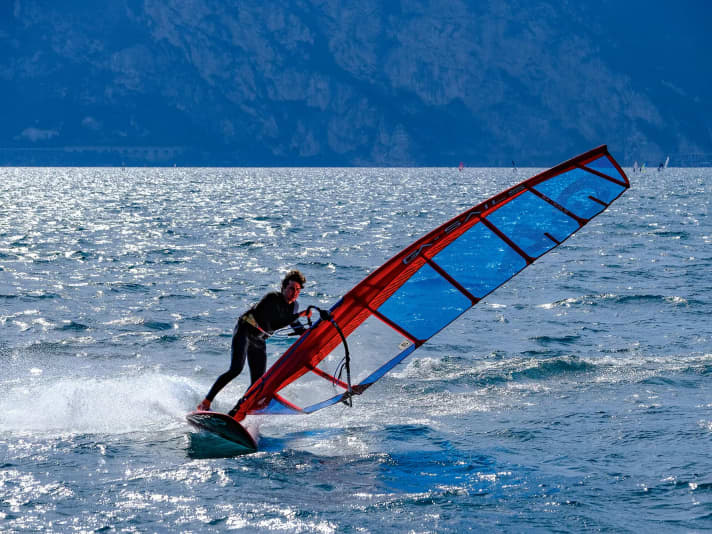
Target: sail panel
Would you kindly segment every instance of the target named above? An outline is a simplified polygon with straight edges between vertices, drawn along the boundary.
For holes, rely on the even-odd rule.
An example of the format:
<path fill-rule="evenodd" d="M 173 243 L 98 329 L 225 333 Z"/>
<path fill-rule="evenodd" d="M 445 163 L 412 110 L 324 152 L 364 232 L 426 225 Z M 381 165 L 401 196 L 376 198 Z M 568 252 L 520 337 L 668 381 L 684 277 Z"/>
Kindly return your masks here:
<path fill-rule="evenodd" d="M 368 386 L 375 382 L 382 377 L 413 352 L 418 347 L 414 344 L 410 344 L 400 353 L 394 358 L 383 365 L 373 373 L 358 383 L 361 386 Z"/>
<path fill-rule="evenodd" d="M 628 181 L 619 166 L 607 155 L 601 155 L 601 156 L 594 158 L 589 161 L 582 163 L 585 167 L 594 171 L 599 172 L 609 177 L 613 180 L 618 181 L 622 186 L 627 187 Z"/>
<path fill-rule="evenodd" d="M 372 315 L 348 336 L 348 342 L 351 353 L 360 357 L 353 358 L 351 364 L 351 375 L 353 383 L 359 383 L 376 370 L 385 362 L 389 360 L 405 348 L 414 345 L 411 341 L 377 317 Z M 317 366 L 327 374 L 334 375 L 344 356 L 343 346 L 339 345 Z"/>
<path fill-rule="evenodd" d="M 351 378 L 353 384 L 361 383 L 397 354 L 414 344 L 398 332 L 376 317 L 372 315 L 349 335 L 348 342 L 351 353 L 359 356 L 351 361 Z M 314 367 L 318 371 L 311 370 L 281 389 L 280 394 L 287 401 L 308 411 L 310 406 L 319 403 L 324 399 L 342 395 L 347 389 L 341 385 L 346 380 L 345 373 L 338 376 L 344 356 L 343 345 L 338 345 Z"/>
<path fill-rule="evenodd" d="M 526 266 L 526 261 L 513 249 L 483 224 L 477 224 L 433 257 L 434 261 L 439 265 L 476 297 L 480 299 L 499 286 Z"/>
<path fill-rule="evenodd" d="M 280 396 L 289 403 L 300 408 L 320 402 L 325 399 L 344 392 L 344 389 L 333 382 L 313 372 L 307 372 L 297 379 L 292 381 L 280 390 Z"/>
<path fill-rule="evenodd" d="M 535 186 L 535 189 L 584 219 L 589 219 L 604 210 L 606 206 L 626 189 L 615 182 L 604 179 L 581 168 L 577 168 Z"/>
<path fill-rule="evenodd" d="M 454 286 L 429 265 L 425 264 L 397 291 L 377 309 L 380 313 L 421 340 L 426 340 L 473 305 L 471 301 Z"/>
<path fill-rule="evenodd" d="M 526 191 L 491 214 L 486 218 L 499 229 L 532 258 L 537 258 L 564 240 L 580 227 L 577 221 L 541 198 L 528 191 Z"/>

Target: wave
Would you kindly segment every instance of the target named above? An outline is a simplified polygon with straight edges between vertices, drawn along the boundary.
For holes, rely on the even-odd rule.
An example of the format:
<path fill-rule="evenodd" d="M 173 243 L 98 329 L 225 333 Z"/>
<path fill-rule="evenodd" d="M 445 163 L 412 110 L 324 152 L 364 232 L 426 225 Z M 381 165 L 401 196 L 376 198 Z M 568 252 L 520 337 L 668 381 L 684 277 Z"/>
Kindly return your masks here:
<path fill-rule="evenodd" d="M 122 318 L 103 323 L 108 326 L 120 326 L 122 331 L 136 331 L 136 327 L 144 327 L 151 330 L 160 331 L 170 330 L 174 328 L 174 324 L 167 322 L 157 320 L 153 320 L 131 315 Z"/>
<path fill-rule="evenodd" d="M 514 381 L 518 381 L 522 379 L 546 380 L 563 376 L 568 375 L 592 372 L 596 370 L 596 365 L 575 356 L 565 356 L 542 360 L 534 360 L 531 365 L 522 369 L 511 372 L 509 376 L 510 380 Z"/>
<path fill-rule="evenodd" d="M 96 256 L 93 252 L 89 252 L 80 250 L 75 250 L 77 251 L 73 251 L 65 253 L 64 256 L 66 259 L 75 260 L 81 262 L 85 262 L 96 257 Z"/>
<path fill-rule="evenodd" d="M 17 295 L 21 300 L 26 301 L 46 300 L 57 299 L 62 299 L 61 295 L 52 292 L 38 291 L 33 291 L 31 292 L 21 293 Z"/>
<path fill-rule="evenodd" d="M 408 381 L 408 386 L 418 389 L 481 388 L 511 384 L 553 384 L 557 381 L 580 383 L 595 386 L 608 383 L 675 384 L 692 387 L 699 382 L 695 379 L 712 373 L 712 354 L 656 356 L 622 354 L 618 356 L 596 357 L 580 357 L 574 355 L 501 357 L 483 360 L 473 360 L 467 357 L 417 358 L 408 363 L 402 371 L 391 374 L 395 379 Z"/>
<path fill-rule="evenodd" d="M 191 299 L 195 298 L 191 295 L 177 294 L 164 294 L 159 296 L 158 295 L 158 300 L 161 301 L 171 299 L 181 300 L 184 299 Z"/>
<path fill-rule="evenodd" d="M 582 338 L 578 335 L 552 336 L 543 335 L 545 336 L 537 336 L 530 338 L 533 341 L 545 346 L 561 344 L 567 345 L 571 345 L 577 342 Z"/>
<path fill-rule="evenodd" d="M 83 331 L 88 329 L 88 326 L 81 323 L 78 323 L 74 321 L 68 321 L 61 326 L 57 327 L 58 330 L 65 331 Z"/>
<path fill-rule="evenodd" d="M 570 355 L 545 358 L 523 358 L 519 357 L 502 360 L 489 360 L 473 362 L 464 357 L 430 358 L 416 359 L 409 363 L 404 371 L 393 375 L 398 378 L 422 381 L 437 381 L 449 385 L 458 385 L 469 384 L 476 387 L 484 387 L 506 383 L 536 380 L 543 381 L 574 374 L 594 372 L 596 368 L 595 363 Z"/>
<path fill-rule="evenodd" d="M 586 306 L 595 306 L 602 303 L 608 303 L 625 305 L 630 304 L 643 304 L 658 303 L 671 304 L 677 306 L 685 306 L 691 304 L 686 298 L 674 295 L 646 294 L 621 295 L 609 293 L 604 294 L 592 295 L 586 295 L 578 297 L 572 297 L 538 305 L 537 307 L 546 309 L 575 307 L 583 305 Z M 697 304 L 697 301 L 692 302 Z"/>
<path fill-rule="evenodd" d="M 149 288 L 143 284 L 127 282 L 120 282 L 107 282 L 106 284 L 112 292 L 121 292 L 125 291 L 130 292 L 148 292 Z"/>
<path fill-rule="evenodd" d="M 152 330 L 158 330 L 160 331 L 173 329 L 173 323 L 167 323 L 159 321 L 153 321 L 147 320 L 142 321 L 143 326 Z"/>
<path fill-rule="evenodd" d="M 686 240 L 690 238 L 690 234 L 685 231 L 673 231 L 661 229 L 657 229 L 649 233 L 653 235 L 657 236 L 655 237 L 672 238 L 677 239 Z"/>
<path fill-rule="evenodd" d="M 13 349 L 13 353 L 20 356 L 29 355 L 36 357 L 51 358 L 62 354 L 67 355 L 74 355 L 81 341 L 81 340 L 73 338 L 60 341 L 37 341 L 23 348 L 17 348 Z"/>
<path fill-rule="evenodd" d="M 649 303 L 660 302 L 676 304 L 687 304 L 687 300 L 681 297 L 677 296 L 651 295 L 645 294 L 643 295 L 630 295 L 620 296 L 613 300 L 616 302 L 622 304 L 637 303 Z"/>

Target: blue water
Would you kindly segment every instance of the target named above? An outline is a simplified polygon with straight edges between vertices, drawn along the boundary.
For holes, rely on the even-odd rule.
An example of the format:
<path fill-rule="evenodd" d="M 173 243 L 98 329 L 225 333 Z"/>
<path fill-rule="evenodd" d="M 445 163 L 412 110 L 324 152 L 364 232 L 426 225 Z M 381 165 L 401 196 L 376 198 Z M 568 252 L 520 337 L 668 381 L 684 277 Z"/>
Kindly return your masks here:
<path fill-rule="evenodd" d="M 352 409 L 339 405 L 305 417 L 273 417 L 260 420 L 261 452 L 241 456 L 217 438 L 194 433 L 183 420 L 227 366 L 231 330 L 236 317 L 276 283 L 288 268 L 299 268 L 310 278 L 299 302 L 328 307 L 369 272 L 419 236 L 468 207 L 536 172 L 528 169 L 338 169 L 0 169 L 0 531 L 315 532 L 616 531 L 700 531 L 712 528 L 712 222 L 709 216 L 712 169 L 671 169 L 630 174 L 632 188 L 584 229 L 479 304 L 359 398 Z M 219 394 L 213 407 L 228 410 L 248 385 L 243 375 Z M 271 362 L 284 350 L 289 341 L 281 337 L 268 342 Z"/>

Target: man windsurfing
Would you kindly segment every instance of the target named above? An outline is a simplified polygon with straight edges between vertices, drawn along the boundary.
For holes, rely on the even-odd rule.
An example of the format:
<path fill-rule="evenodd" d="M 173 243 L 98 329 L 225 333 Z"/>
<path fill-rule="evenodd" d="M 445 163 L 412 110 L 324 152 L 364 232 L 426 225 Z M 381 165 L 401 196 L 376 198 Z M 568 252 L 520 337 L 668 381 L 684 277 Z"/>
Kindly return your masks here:
<path fill-rule="evenodd" d="M 288 272 L 282 281 L 281 290 L 268 293 L 255 305 L 240 317 L 234 327 L 231 348 L 231 363 L 228 371 L 219 376 L 204 399 L 197 406 L 198 410 L 206 411 L 210 410 L 211 403 L 220 390 L 241 373 L 247 359 L 252 385 L 265 373 L 267 356 L 265 340 L 276 331 L 290 325 L 295 333 L 302 334 L 305 329 L 299 321 L 299 317 L 311 317 L 311 309 L 300 312 L 297 299 L 306 281 L 305 276 L 296 269 Z"/>

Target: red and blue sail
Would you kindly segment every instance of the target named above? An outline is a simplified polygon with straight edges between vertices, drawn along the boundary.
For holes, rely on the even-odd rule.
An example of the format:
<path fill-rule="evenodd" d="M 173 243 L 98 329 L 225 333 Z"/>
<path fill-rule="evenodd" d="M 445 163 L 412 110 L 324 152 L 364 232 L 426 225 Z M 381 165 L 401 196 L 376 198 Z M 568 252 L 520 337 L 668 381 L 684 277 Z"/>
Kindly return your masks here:
<path fill-rule="evenodd" d="M 332 320 L 320 320 L 297 340 L 246 394 L 235 417 L 238 421 L 250 414 L 297 414 L 310 413 L 361 393 L 433 336 L 531 263 L 560 244 L 604 210 L 630 186 L 628 178 L 604 145 L 580 155 L 526 180 L 465 211 L 408 246 L 360 282 L 330 309 Z M 343 360 L 343 339 L 335 324 L 347 339 L 350 350 L 351 382 L 342 380 L 337 371 Z"/>

